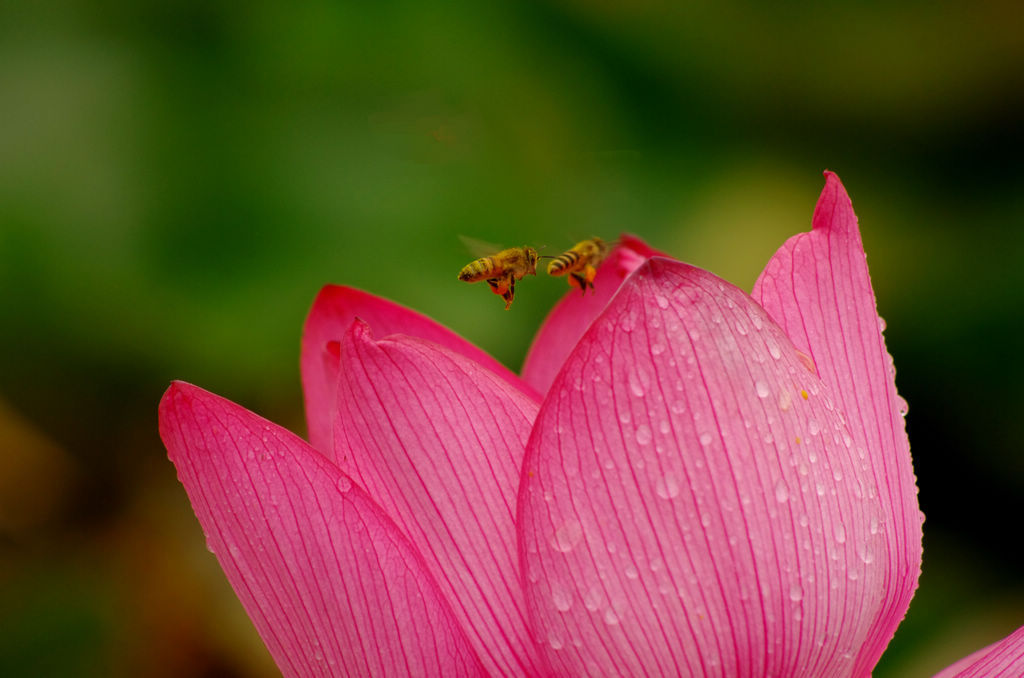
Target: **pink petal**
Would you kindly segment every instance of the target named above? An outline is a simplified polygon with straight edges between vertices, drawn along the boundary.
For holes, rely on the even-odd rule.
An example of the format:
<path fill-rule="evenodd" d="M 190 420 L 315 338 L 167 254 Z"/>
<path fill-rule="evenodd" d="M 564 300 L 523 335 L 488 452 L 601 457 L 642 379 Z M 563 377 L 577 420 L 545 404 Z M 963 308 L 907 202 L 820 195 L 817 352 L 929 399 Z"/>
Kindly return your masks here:
<path fill-rule="evenodd" d="M 934 678 L 1018 678 L 1024 675 L 1024 626 L 1002 640 L 973 653 L 937 674 Z"/>
<path fill-rule="evenodd" d="M 524 380 L 540 393 L 545 394 L 568 355 L 591 323 L 603 309 L 627 276 L 647 259 L 660 253 L 652 249 L 638 238 L 624 233 L 619 240 L 619 244 L 599 267 L 593 290 L 585 295 L 574 289 L 567 293 L 551 311 L 536 336 L 526 358 L 522 372 Z"/>
<path fill-rule="evenodd" d="M 515 550 L 514 512 L 523 452 L 538 407 L 536 402 L 478 363 L 429 341 L 398 334 L 375 341 L 367 324 L 357 320 L 340 345 L 340 361 L 344 367 L 338 387 L 338 406 L 335 438 L 339 462 L 387 511 L 420 550 L 489 672 L 504 675 L 535 674 L 535 654 L 529 640 Z"/>
<path fill-rule="evenodd" d="M 416 312 L 390 301 L 350 287 L 327 285 L 320 291 L 307 318 L 303 334 L 301 365 L 310 441 L 315 448 L 329 454 L 333 451 L 331 436 L 337 363 L 325 354 L 327 343 L 341 339 L 355 318 L 360 318 L 370 325 L 378 337 L 399 333 L 428 339 L 472 359 L 500 376 L 504 380 L 534 397 L 539 398 L 520 378 L 486 353 L 434 321 Z"/>
<path fill-rule="evenodd" d="M 482 666 L 416 550 L 366 494 L 320 454 L 291 433 L 222 398 L 185 383 L 174 382 L 160 404 L 160 432 L 212 550 L 283 674 L 289 676 L 364 675 L 483 675 Z"/>
<path fill-rule="evenodd" d="M 527 450 L 519 508 L 520 551 L 530 613 L 542 651 L 557 675 L 846 676 L 883 600 L 877 556 L 886 548 L 879 526 L 887 518 L 873 497 L 873 479 L 855 449 L 828 387 L 806 368 L 787 336 L 748 295 L 710 274 L 678 262 L 654 257 L 635 272 L 573 350 L 542 405 Z"/>
<path fill-rule="evenodd" d="M 826 171 L 826 184 L 813 215 L 813 231 L 792 236 L 769 262 L 754 288 L 753 295 L 789 335 L 797 347 L 811 356 L 822 379 L 836 395 L 838 406 L 847 418 L 856 449 L 865 449 L 880 493 L 879 501 L 888 518 L 881 527 L 887 544 L 878 566 L 884 569 L 885 607 L 879 611 L 866 645 L 860 648 L 855 675 L 869 674 L 905 614 L 919 578 L 922 548 L 922 521 L 904 421 L 906 403 L 896 392 L 892 359 L 886 350 L 856 218 L 850 200 L 837 175 Z"/>

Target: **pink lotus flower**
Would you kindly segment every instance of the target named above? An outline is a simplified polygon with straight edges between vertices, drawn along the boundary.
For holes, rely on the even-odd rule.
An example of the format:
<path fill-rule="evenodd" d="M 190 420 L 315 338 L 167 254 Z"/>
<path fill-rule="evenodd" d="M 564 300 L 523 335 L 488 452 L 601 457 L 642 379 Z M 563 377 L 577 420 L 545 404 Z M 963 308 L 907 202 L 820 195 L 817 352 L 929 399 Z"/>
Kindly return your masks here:
<path fill-rule="evenodd" d="M 594 295 L 567 294 L 541 328 L 520 378 L 431 319 L 349 287 L 325 287 L 312 307 L 303 338 L 302 364 L 310 442 L 196 386 L 175 382 L 160 403 L 160 431 L 211 547 L 283 674 L 290 675 L 579 675 L 868 676 L 906 612 L 920 573 L 922 524 L 903 419 L 852 206 L 838 178 L 829 172 L 810 232 L 794 236 L 772 257 L 750 296 L 710 273 L 661 256 L 628 236 L 599 270 Z M 942 675 L 1020 675 L 1024 668 L 1024 630 L 946 670 Z"/>

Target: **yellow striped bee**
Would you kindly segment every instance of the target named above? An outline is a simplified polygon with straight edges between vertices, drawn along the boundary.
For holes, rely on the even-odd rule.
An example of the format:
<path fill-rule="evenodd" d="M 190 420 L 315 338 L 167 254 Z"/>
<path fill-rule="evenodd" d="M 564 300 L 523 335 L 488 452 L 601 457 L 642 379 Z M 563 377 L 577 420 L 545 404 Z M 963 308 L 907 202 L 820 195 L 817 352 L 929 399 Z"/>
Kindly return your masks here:
<path fill-rule="evenodd" d="M 459 280 L 471 283 L 486 280 L 494 293 L 502 296 L 506 303 L 506 310 L 509 310 L 515 295 L 515 283 L 527 274 L 536 275 L 536 265 L 539 257 L 536 249 L 528 246 L 505 249 L 490 256 L 483 257 L 471 262 L 462 268 L 458 276 Z"/>
<path fill-rule="evenodd" d="M 555 257 L 548 267 L 547 271 L 550 276 L 557 276 L 568 275 L 567 281 L 570 286 L 578 288 L 585 294 L 587 287 L 593 288 L 593 283 L 598 267 L 605 257 L 609 250 L 609 245 L 597 237 L 579 242 L 570 249 Z"/>

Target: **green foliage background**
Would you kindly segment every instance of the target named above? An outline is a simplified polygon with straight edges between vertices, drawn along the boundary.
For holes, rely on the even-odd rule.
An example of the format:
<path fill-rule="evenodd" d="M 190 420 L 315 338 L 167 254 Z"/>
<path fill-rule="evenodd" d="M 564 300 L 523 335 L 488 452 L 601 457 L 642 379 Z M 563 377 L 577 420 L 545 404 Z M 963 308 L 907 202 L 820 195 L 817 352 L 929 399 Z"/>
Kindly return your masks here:
<path fill-rule="evenodd" d="M 197 383 L 302 433 L 298 348 L 302 321 L 317 290 L 328 281 L 360 287 L 432 315 L 518 369 L 534 331 L 565 286 L 543 277 L 524 280 L 511 313 L 484 288 L 457 283 L 454 275 L 469 258 L 458 235 L 506 244 L 544 244 L 551 253 L 584 237 L 628 232 L 749 289 L 769 255 L 793 232 L 807 229 L 826 167 L 840 174 L 857 209 L 900 389 L 912 405 L 908 422 L 927 520 L 924 571 L 918 596 L 875 676 L 924 676 L 1024 623 L 1024 580 L 1007 518 L 1021 515 L 1023 492 L 1024 324 L 1024 12 L 1018 2 L 773 3 L 616 3 L 593 0 L 264 4 L 48 1 L 0 4 L 0 599 L 0 675 L 259 676 L 276 672 L 209 553 L 156 434 L 156 403 L 172 377 Z"/>

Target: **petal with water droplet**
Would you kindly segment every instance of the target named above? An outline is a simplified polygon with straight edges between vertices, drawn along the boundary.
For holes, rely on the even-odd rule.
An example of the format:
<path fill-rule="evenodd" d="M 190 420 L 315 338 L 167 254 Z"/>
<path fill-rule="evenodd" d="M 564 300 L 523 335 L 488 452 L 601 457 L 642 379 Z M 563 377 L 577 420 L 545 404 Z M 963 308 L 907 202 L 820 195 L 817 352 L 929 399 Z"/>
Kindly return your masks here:
<path fill-rule="evenodd" d="M 306 320 L 302 340 L 301 368 L 310 443 L 329 457 L 333 452 L 331 437 L 338 364 L 337 356 L 328 354 L 328 344 L 339 341 L 357 317 L 367 323 L 378 338 L 398 333 L 427 339 L 475 361 L 531 397 L 539 399 L 536 393 L 513 373 L 485 352 L 431 319 L 398 304 L 351 287 L 327 285 L 319 293 Z"/>
<path fill-rule="evenodd" d="M 536 402 L 475 361 L 429 341 L 400 334 L 375 340 L 368 324 L 357 319 L 346 334 L 338 351 L 341 368 L 334 436 L 338 464 L 375 498 L 419 549 L 491 674 L 518 675 L 536 673 L 516 558 L 515 509 L 523 452 L 538 408 Z"/>
<path fill-rule="evenodd" d="M 822 382 L 809 371 L 782 330 L 744 293 L 705 271 L 657 257 L 639 267 L 592 325 L 567 360 L 539 412 L 527 450 L 519 502 L 520 559 L 533 576 L 526 579 L 527 600 L 538 639 L 552 635 L 565 642 L 557 652 L 541 646 L 555 675 L 579 675 L 594 663 L 612 675 L 848 675 L 854 649 L 866 638 L 871 618 L 883 604 L 878 570 L 857 554 L 883 548 L 883 537 L 868 528 L 885 517 L 878 505 L 865 499 L 871 478 L 854 452 L 842 443 L 843 420 L 827 403 Z M 553 547 L 549 539 L 567 524 L 577 526 L 571 549 Z M 560 611 L 552 601 L 567 590 L 583 603 Z M 781 409 L 779 397 L 761 397 L 791 391 L 789 409 Z M 737 319 L 757 318 L 744 333 L 736 330 Z M 635 372 L 646 385 L 638 395 L 629 376 Z M 811 420 L 830 435 L 808 435 Z M 655 343 L 667 347 L 660 354 L 648 350 Z"/>
<path fill-rule="evenodd" d="M 908 441 L 901 412 L 902 399 L 896 393 L 892 360 L 886 349 L 857 222 L 850 199 L 835 173 L 826 172 L 826 183 L 814 213 L 812 231 L 792 236 L 772 258 L 754 286 L 753 296 L 783 328 L 800 350 L 810 355 L 820 377 L 836 398 L 836 405 L 845 415 L 856 447 L 867 449 L 877 500 L 890 518 L 885 522 L 886 548 L 877 560 L 885 572 L 884 583 L 887 604 L 874 621 L 871 636 L 859 651 L 855 674 L 870 673 L 907 610 L 921 570 L 922 528 Z"/>
<path fill-rule="evenodd" d="M 160 432 L 212 550 L 282 673 L 287 676 L 336 675 L 448 675 L 483 676 L 485 671 L 416 549 L 373 501 L 319 453 L 295 435 L 222 398 L 183 382 L 174 382 L 160 403 Z"/>

